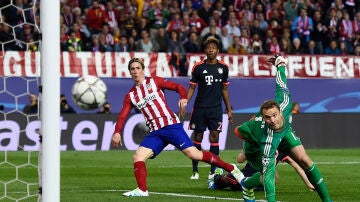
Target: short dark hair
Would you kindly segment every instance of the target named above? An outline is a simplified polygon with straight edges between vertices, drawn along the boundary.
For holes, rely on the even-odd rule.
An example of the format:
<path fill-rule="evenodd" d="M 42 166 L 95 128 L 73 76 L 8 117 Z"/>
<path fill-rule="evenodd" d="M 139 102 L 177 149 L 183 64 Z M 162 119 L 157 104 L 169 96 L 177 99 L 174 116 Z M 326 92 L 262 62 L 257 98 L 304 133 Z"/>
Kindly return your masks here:
<path fill-rule="evenodd" d="M 278 108 L 280 111 L 280 107 L 278 103 L 279 102 L 277 102 L 274 100 L 268 100 L 264 101 L 260 108 L 260 112 L 262 115 L 263 110 L 266 109 L 270 109 L 274 107 Z"/>
<path fill-rule="evenodd" d="M 145 68 L 144 64 L 143 59 L 139 58 L 133 58 L 129 61 L 128 65 L 128 69 L 130 72 L 130 66 L 132 63 L 137 62 L 141 64 L 143 70 Z"/>

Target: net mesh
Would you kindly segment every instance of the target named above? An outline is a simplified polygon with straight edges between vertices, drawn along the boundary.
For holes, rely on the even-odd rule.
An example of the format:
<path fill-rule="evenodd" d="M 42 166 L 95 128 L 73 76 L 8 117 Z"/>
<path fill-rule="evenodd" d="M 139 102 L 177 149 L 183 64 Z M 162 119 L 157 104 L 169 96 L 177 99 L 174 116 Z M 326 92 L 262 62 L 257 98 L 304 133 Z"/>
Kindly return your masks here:
<path fill-rule="evenodd" d="M 41 40 L 41 35 L 39 27 L 40 18 L 39 1 L 31 0 L 26 1 L 22 0 L 4 0 L 0 2 L 0 65 L 2 68 L 0 80 L 0 189 L 0 201 L 35 201 L 38 199 L 40 183 L 39 170 L 40 139 L 39 94 L 40 78 L 37 76 L 39 65 L 33 65 L 36 59 L 35 55 L 38 53 Z M 22 77 L 21 74 L 29 65 L 34 73 L 34 77 Z"/>

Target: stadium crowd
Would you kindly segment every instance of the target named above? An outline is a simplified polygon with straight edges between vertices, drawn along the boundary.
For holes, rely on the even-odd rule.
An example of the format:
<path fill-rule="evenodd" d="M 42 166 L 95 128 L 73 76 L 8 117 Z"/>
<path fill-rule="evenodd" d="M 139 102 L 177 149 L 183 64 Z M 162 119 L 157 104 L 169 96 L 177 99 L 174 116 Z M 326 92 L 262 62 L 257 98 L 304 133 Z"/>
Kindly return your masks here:
<path fill-rule="evenodd" d="M 60 37 L 62 51 L 110 51 L 167 52 L 172 53 L 172 65 L 179 65 L 184 61 L 186 53 L 196 53 L 202 51 L 202 41 L 209 36 L 213 36 L 221 40 L 221 52 L 232 54 L 315 54 L 360 55 L 360 2 L 353 0 L 314 1 L 310 0 L 61 0 Z M 0 43 L 13 40 L 13 31 L 17 38 L 9 43 L 4 43 L 0 50 L 38 50 L 36 45 L 40 35 L 38 29 L 40 10 L 40 1 L 30 0 L 13 0 L 13 6 L 2 8 L 2 20 L 0 24 Z M 9 1 L 1 1 L 1 6 L 6 5 Z"/>

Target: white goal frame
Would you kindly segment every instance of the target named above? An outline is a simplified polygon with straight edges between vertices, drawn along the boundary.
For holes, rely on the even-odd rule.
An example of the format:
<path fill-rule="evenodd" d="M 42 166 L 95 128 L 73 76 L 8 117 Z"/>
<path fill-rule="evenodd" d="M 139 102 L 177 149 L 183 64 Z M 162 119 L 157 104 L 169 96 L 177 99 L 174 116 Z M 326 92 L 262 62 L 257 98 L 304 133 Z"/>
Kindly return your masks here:
<path fill-rule="evenodd" d="M 41 201 L 48 202 L 60 202 L 60 0 L 40 0 L 40 24 L 42 36 L 40 49 L 41 57 L 41 76 L 42 96 L 40 107 L 41 131 L 42 138 L 41 151 L 41 175 L 40 185 L 42 190 L 41 196 Z"/>

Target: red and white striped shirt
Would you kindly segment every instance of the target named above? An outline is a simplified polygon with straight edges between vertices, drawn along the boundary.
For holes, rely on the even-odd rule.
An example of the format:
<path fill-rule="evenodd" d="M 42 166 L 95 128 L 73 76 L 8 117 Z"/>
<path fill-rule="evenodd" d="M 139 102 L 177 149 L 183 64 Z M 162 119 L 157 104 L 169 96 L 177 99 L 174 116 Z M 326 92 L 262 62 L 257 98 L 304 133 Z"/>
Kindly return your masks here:
<path fill-rule="evenodd" d="M 166 126 L 178 123 L 180 123 L 178 116 L 170 109 L 167 103 L 163 90 L 167 89 L 175 91 L 179 93 L 181 99 L 186 99 L 187 95 L 185 87 L 181 85 L 171 81 L 155 76 L 151 78 L 147 76 L 142 84 L 138 86 L 137 85 L 133 86 L 125 97 L 123 102 L 123 106 L 121 111 L 118 117 L 117 122 L 115 128 L 115 133 L 120 133 L 124 125 L 125 121 L 133 106 L 141 111 L 145 118 L 146 123 L 150 128 L 151 132 L 152 131 L 158 130 Z"/>

